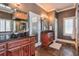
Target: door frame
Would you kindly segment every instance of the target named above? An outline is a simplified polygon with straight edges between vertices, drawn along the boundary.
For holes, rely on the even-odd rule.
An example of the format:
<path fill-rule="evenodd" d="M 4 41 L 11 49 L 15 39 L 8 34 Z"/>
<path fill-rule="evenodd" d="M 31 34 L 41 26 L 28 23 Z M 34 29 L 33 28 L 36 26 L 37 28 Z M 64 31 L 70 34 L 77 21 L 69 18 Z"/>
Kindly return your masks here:
<path fill-rule="evenodd" d="M 39 42 L 35 43 L 35 47 L 37 47 L 41 45 L 41 34 L 40 36 L 41 32 L 41 16 L 31 11 L 29 11 L 29 33 L 30 37 L 32 33 L 31 34 L 32 30 L 31 27 L 32 29 L 31 21 L 33 16 L 38 17 L 38 21 L 39 19 L 38 24 L 38 35 L 37 33 L 38 37 L 38 41 Z"/>

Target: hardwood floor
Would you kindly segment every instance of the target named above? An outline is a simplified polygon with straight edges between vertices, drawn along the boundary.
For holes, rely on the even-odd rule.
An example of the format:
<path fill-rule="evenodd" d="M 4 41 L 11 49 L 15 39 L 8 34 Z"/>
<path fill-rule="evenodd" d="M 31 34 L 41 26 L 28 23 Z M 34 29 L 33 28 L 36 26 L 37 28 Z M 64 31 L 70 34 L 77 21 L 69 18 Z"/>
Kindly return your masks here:
<path fill-rule="evenodd" d="M 58 51 L 54 49 L 50 48 L 46 48 L 42 47 L 41 46 L 36 48 L 35 55 L 38 56 L 75 56 L 76 55 L 75 50 L 73 46 L 69 44 L 63 44 L 62 48 Z"/>

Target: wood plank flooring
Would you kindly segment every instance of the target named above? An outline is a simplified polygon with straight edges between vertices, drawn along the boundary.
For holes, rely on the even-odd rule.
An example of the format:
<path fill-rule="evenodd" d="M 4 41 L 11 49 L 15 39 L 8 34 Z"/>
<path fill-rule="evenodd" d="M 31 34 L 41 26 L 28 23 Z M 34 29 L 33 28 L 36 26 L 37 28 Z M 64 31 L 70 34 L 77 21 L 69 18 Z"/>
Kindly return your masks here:
<path fill-rule="evenodd" d="M 75 56 L 76 55 L 75 50 L 73 46 L 69 44 L 63 44 L 62 48 L 58 51 L 54 49 L 50 48 L 46 48 L 42 47 L 41 46 L 36 48 L 35 55 L 38 56 Z"/>

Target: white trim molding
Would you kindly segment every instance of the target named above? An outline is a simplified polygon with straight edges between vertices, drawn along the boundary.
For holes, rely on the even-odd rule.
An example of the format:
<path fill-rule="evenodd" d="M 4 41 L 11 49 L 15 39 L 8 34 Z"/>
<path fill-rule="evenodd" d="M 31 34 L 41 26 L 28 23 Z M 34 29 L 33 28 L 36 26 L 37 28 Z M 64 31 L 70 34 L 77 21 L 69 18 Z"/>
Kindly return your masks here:
<path fill-rule="evenodd" d="M 49 12 L 47 9 L 40 5 L 41 4 L 36 3 L 36 5 L 40 7 L 47 12 Z"/>
<path fill-rule="evenodd" d="M 72 9 L 77 8 L 74 6 L 72 7 L 66 8 L 55 12 L 60 12 Z"/>
<path fill-rule="evenodd" d="M 37 5 L 47 12 L 55 11 L 56 10 L 56 12 L 60 12 L 65 11 L 71 9 L 76 8 L 75 4 L 76 5 L 74 2 L 74 6 L 66 8 L 59 10 L 53 9 L 49 10 L 48 10 L 41 5 L 37 3 L 35 4 Z"/>

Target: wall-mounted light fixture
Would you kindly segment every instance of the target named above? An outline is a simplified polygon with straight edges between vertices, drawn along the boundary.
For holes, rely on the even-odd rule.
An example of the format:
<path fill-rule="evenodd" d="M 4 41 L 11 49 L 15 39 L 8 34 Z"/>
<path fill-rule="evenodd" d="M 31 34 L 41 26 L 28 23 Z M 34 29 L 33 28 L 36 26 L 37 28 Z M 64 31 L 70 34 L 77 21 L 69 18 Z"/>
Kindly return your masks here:
<path fill-rule="evenodd" d="M 49 19 L 47 18 L 49 17 L 45 14 L 41 14 L 42 21 L 43 20 Z"/>

